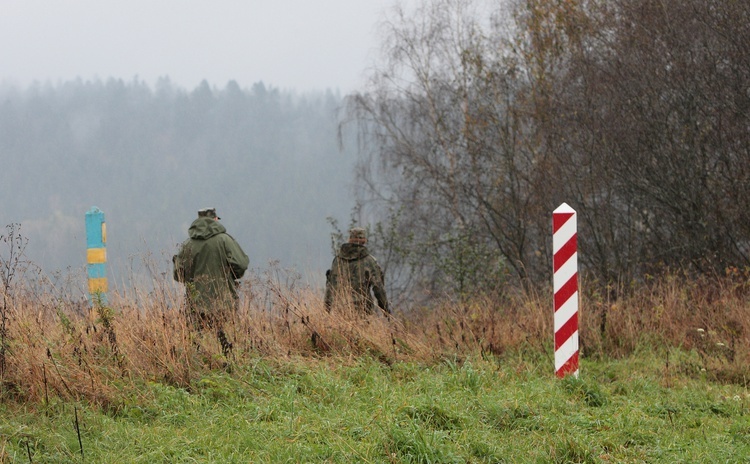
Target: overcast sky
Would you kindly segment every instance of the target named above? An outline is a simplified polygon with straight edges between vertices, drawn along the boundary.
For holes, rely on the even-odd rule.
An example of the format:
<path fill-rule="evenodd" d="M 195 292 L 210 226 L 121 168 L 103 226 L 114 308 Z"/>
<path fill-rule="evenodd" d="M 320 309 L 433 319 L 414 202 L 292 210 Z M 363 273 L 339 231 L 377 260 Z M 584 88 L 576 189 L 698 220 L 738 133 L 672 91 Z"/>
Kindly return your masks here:
<path fill-rule="evenodd" d="M 116 78 L 131 80 L 136 77 L 152 85 L 159 77 L 166 76 L 181 87 L 192 89 L 205 79 L 213 86 L 223 87 L 229 80 L 236 80 L 242 88 L 260 81 L 277 88 L 302 91 L 333 89 L 346 93 L 363 87 L 365 70 L 375 61 L 380 40 L 376 26 L 386 12 L 397 0 L 35 0 L 0 0 L 0 80 L 25 86 L 34 81 L 54 83 L 79 77 L 85 80 Z"/>

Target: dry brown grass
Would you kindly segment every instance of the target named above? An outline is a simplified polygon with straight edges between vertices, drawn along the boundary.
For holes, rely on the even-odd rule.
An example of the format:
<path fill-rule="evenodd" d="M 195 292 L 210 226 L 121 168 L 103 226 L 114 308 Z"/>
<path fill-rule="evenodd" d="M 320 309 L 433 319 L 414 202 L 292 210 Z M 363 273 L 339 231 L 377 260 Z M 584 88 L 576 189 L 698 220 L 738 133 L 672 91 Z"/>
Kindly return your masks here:
<path fill-rule="evenodd" d="M 584 353 L 589 356 L 625 357 L 633 354 L 639 347 L 670 348 L 695 352 L 700 359 L 699 368 L 720 381 L 745 383 L 750 379 L 748 367 L 750 356 L 750 275 L 731 268 L 725 276 L 713 278 L 702 277 L 694 278 L 671 274 L 616 293 L 628 295 L 614 300 L 594 296 L 584 297 L 582 305 L 581 337 Z"/>
<path fill-rule="evenodd" d="M 84 401 L 115 408 L 125 393 L 132 394 L 140 382 L 157 381 L 188 388 L 207 371 L 240 365 L 260 356 L 278 363 L 290 358 L 307 359 L 335 357 L 337 362 L 353 362 L 365 354 L 388 364 L 401 361 L 428 363 L 448 357 L 494 355 L 500 360 L 506 352 L 552 353 L 552 305 L 550 295 L 508 295 L 501 301 L 481 297 L 464 304 L 441 302 L 430 308 L 412 308 L 389 319 L 381 315 L 361 316 L 346 308 L 327 313 L 323 305 L 321 292 L 298 287 L 294 281 L 271 275 L 250 277 L 244 284 L 240 309 L 226 327 L 234 346 L 229 360 L 225 359 L 214 333 L 192 331 L 179 310 L 183 301 L 179 289 L 170 282 L 156 282 L 150 293 L 111 294 L 108 306 L 92 308 L 87 302 L 64 301 L 38 289 L 31 293 L 9 295 L 6 365 L 2 375 L 2 397 L 21 402 L 47 403 L 55 398 Z M 730 275 L 718 279 L 689 282 L 672 276 L 652 282 L 614 301 L 591 294 L 581 298 L 581 343 L 583 356 L 628 356 L 644 345 L 657 349 L 676 348 L 697 352 L 702 366 L 719 380 L 743 383 L 748 376 L 750 319 L 746 276 Z"/>

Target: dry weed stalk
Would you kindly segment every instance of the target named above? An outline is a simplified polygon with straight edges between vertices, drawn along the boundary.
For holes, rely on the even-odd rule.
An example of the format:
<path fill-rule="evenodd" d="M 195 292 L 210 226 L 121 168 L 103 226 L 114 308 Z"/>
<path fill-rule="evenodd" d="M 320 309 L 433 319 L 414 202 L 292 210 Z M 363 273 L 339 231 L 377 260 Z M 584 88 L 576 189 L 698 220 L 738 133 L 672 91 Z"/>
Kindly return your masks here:
<path fill-rule="evenodd" d="M 263 357 L 282 362 L 290 357 L 316 359 L 333 357 L 343 361 L 369 355 L 387 364 L 402 361 L 428 363 L 448 357 L 457 359 L 476 354 L 494 355 L 499 361 L 506 352 L 530 350 L 547 352 L 551 350 L 552 305 L 545 293 L 506 295 L 501 301 L 490 297 L 478 297 L 458 304 L 445 301 L 430 308 L 412 308 L 388 318 L 381 314 L 366 316 L 357 313 L 352 306 L 343 305 L 326 312 L 321 291 L 299 285 L 298 280 L 277 272 L 248 278 L 243 287 L 239 310 L 225 326 L 234 346 L 231 359 L 225 359 L 214 333 L 196 332 L 186 321 L 181 311 L 183 296 L 179 287 L 155 283 L 159 295 L 111 293 L 106 314 L 84 301 L 74 301 L 47 293 L 27 293 L 13 299 L 8 309 L 13 316 L 8 328 L 8 358 L 1 397 L 18 401 L 48 404 L 57 400 L 85 401 L 116 409 L 126 394 L 137 392 L 137 384 L 150 380 L 190 388 L 193 382 L 208 371 L 234 365 L 251 365 L 252 358 Z M 581 326 L 583 356 L 628 356 L 645 343 L 698 351 L 704 367 L 721 380 L 736 381 L 747 376 L 747 363 L 750 353 L 747 287 L 729 279 L 689 282 L 666 278 L 613 301 L 596 300 L 582 291 Z M 604 331 L 598 323 L 602 310 L 607 312 Z"/>

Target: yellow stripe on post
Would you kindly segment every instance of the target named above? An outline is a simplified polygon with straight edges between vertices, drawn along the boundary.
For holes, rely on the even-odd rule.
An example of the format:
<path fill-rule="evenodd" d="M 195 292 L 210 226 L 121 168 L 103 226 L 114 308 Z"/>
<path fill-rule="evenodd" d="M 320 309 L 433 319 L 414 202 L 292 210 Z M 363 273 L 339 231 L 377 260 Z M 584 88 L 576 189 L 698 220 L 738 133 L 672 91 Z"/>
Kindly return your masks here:
<path fill-rule="evenodd" d="M 87 260 L 88 264 L 97 264 L 106 263 L 106 248 L 91 248 L 87 250 Z"/>
<path fill-rule="evenodd" d="M 93 295 L 93 294 L 108 293 L 108 282 L 106 277 L 102 278 L 90 278 L 88 283 L 89 287 L 89 293 Z"/>
<path fill-rule="evenodd" d="M 104 220 L 104 213 L 98 208 L 94 206 L 86 214 L 87 264 L 89 281 L 90 301 L 92 305 L 107 305 L 107 300 L 106 293 L 108 289 L 106 274 L 106 262 L 107 258 L 106 249 L 106 224 Z"/>

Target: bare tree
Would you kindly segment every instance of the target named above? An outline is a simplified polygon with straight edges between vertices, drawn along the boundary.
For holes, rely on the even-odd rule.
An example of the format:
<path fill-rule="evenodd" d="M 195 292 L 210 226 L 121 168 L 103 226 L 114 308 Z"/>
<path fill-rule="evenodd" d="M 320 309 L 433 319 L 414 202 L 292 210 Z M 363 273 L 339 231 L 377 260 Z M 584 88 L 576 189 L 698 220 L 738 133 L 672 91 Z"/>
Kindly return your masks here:
<path fill-rule="evenodd" d="M 750 104 L 750 63 L 746 51 L 750 43 L 750 6 L 747 2 L 654 0 L 619 0 L 588 7 L 588 24 L 592 25 L 578 47 L 570 47 L 571 66 L 557 76 L 556 104 L 560 117 L 545 125 L 545 131 L 558 140 L 566 132 L 565 143 L 558 143 L 552 148 L 558 158 L 574 157 L 579 168 L 571 174 L 571 185 L 596 187 L 568 193 L 580 204 L 587 230 L 582 234 L 585 259 L 597 275 L 611 280 L 619 276 L 636 277 L 659 266 L 678 267 L 688 266 L 697 272 L 718 272 L 729 266 L 747 266 L 750 234 L 747 203 L 750 169 L 748 121 Z M 591 182 L 590 176 L 595 176 L 600 182 Z"/>
<path fill-rule="evenodd" d="M 489 17 L 478 0 L 442 0 L 425 3 L 409 15 L 400 9 L 385 30 L 385 61 L 374 74 L 370 91 L 353 96 L 350 109 L 377 147 L 358 173 L 361 208 L 392 224 L 381 245 L 395 251 L 393 265 L 408 269 L 412 285 L 426 295 L 489 291 L 507 276 L 524 285 L 547 284 L 551 273 L 550 212 L 564 201 L 580 212 L 579 259 L 586 275 L 603 284 L 635 279 L 660 269 L 686 266 L 697 272 L 717 272 L 728 266 L 748 266 L 750 257 L 750 142 L 750 55 L 750 3 L 713 0 L 517 0 L 511 22 L 502 3 L 495 4 Z"/>
<path fill-rule="evenodd" d="M 496 290 L 500 281 L 508 272 L 525 281 L 528 277 L 533 257 L 537 255 L 532 218 L 537 214 L 534 183 L 539 181 L 537 153 L 528 142 L 525 116 L 516 109 L 520 76 L 515 58 L 507 52 L 507 35 L 500 9 L 487 22 L 478 3 L 465 0 L 445 0 L 437 2 L 427 2 L 410 17 L 402 9 L 387 26 L 385 65 L 374 77 L 370 92 L 354 96 L 352 109 L 357 119 L 365 124 L 378 149 L 359 171 L 362 204 L 398 212 L 397 236 L 412 237 L 402 263 L 418 274 L 421 290 L 427 294 L 445 293 L 459 296 L 468 292 Z"/>

